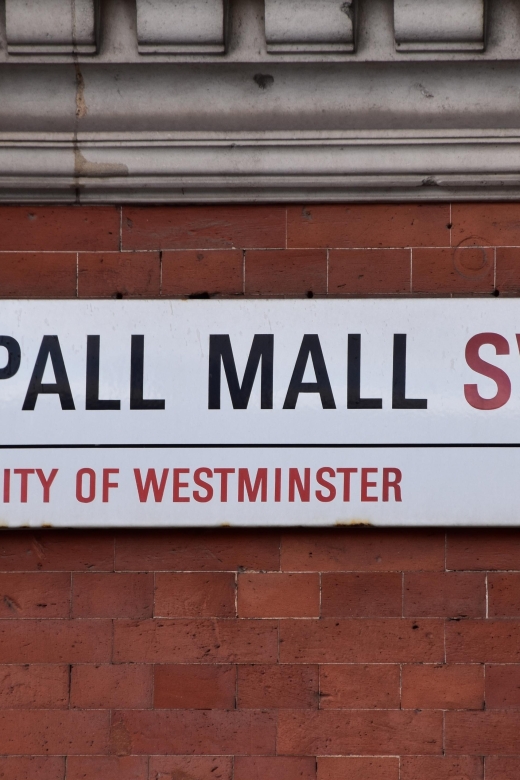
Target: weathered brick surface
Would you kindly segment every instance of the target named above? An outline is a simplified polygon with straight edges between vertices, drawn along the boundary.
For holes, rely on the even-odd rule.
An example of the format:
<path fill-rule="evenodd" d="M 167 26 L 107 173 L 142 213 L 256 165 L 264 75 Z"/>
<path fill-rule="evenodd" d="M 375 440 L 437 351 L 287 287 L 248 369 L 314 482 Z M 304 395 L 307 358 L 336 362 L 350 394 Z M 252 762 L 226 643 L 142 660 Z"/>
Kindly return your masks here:
<path fill-rule="evenodd" d="M 246 573 L 238 575 L 238 613 L 240 617 L 258 617 L 262 618 L 275 617 L 318 617 L 320 608 L 320 589 L 319 578 L 318 574 L 254 573 Z"/>
<path fill-rule="evenodd" d="M 166 251 L 162 253 L 162 269 L 161 292 L 162 296 L 192 296 L 196 297 L 215 296 L 235 296 L 243 294 L 243 252 L 239 250 L 220 250 L 204 251 L 185 250 L 170 252 Z"/>
<path fill-rule="evenodd" d="M 70 672 L 70 701 L 71 707 L 82 709 L 133 709 L 148 708 L 152 706 L 153 678 L 153 666 L 145 664 L 74 664 Z"/>
<path fill-rule="evenodd" d="M 127 618 L 142 619 L 153 616 L 153 573 L 74 573 L 72 579 L 72 616 L 78 618 L 102 617 L 107 618 Z"/>
<path fill-rule="evenodd" d="M 154 707 L 158 709 L 216 709 L 231 710 L 235 708 L 236 698 L 236 667 L 228 664 L 179 664 L 173 665 L 161 664 L 154 667 Z"/>
<path fill-rule="evenodd" d="M 484 574 L 462 573 L 453 573 L 406 573 L 404 579 L 404 614 L 408 616 L 427 617 L 485 617 L 486 609 L 486 583 Z"/>
<path fill-rule="evenodd" d="M 230 573 L 157 573 L 156 578 L 155 601 L 154 613 L 156 617 L 234 617 L 236 612 L 235 605 L 235 575 Z"/>
<path fill-rule="evenodd" d="M 334 295 L 393 295 L 411 292 L 411 255 L 410 250 L 400 249 L 353 249 L 351 250 L 329 250 L 329 260 L 328 293 Z"/>
<path fill-rule="evenodd" d="M 484 665 L 466 665 L 462 664 L 446 665 L 423 665 L 404 665 L 402 669 L 402 707 L 408 709 L 484 709 Z"/>
<path fill-rule="evenodd" d="M 319 670 L 317 665 L 287 664 L 270 665 L 238 665 L 238 695 L 237 704 L 239 708 L 264 709 L 316 709 L 319 705 Z"/>
<path fill-rule="evenodd" d="M 5 532 L 0 535 L 0 780 L 400 780 L 516 780 L 520 775 L 520 532 L 515 529 L 337 529 L 236 529 L 64 531 L 45 530 Z M 520 295 L 520 204 L 359 204 L 118 207 L 0 206 L 0 298 L 301 296 Z"/>
<path fill-rule="evenodd" d="M 326 617 L 401 617 L 403 608 L 402 579 L 401 573 L 344 573 L 338 574 L 324 573 L 322 579 L 321 616 Z"/>
<path fill-rule="evenodd" d="M 157 297 L 160 291 L 160 256 L 158 252 L 143 253 L 117 252 L 106 252 L 102 253 L 80 253 L 78 265 L 78 296 L 82 298 L 122 298 Z"/>
<path fill-rule="evenodd" d="M 319 756 L 317 763 L 317 780 L 373 780 L 399 780 L 399 759 L 394 757 L 325 757 Z"/>
<path fill-rule="evenodd" d="M 338 665 L 327 664 L 320 667 L 320 709 L 398 709 L 400 705 L 400 666 L 396 664 L 386 664 L 382 665 L 372 664 L 367 665 L 347 663 Z"/>

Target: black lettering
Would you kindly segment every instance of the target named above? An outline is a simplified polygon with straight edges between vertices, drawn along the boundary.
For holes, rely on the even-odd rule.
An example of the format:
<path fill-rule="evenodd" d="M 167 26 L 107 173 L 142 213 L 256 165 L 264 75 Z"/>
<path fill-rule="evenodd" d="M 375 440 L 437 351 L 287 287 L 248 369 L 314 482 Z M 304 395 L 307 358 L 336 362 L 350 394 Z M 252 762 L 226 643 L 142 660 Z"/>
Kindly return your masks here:
<path fill-rule="evenodd" d="M 321 400 L 324 409 L 335 409 L 336 407 L 320 343 L 318 335 L 314 334 L 304 334 L 283 407 L 283 409 L 295 409 L 299 393 L 319 393 Z M 309 357 L 311 357 L 317 382 L 302 382 Z"/>
<path fill-rule="evenodd" d="M 74 410 L 75 408 L 60 346 L 58 336 L 54 335 L 48 335 L 43 337 L 22 409 L 27 410 L 34 410 L 39 394 L 55 394 L 59 395 L 62 410 Z M 51 361 L 55 377 L 55 383 L 43 383 L 42 381 L 49 356 Z"/>
<path fill-rule="evenodd" d="M 378 398 L 360 398 L 361 374 L 361 334 L 348 334 L 348 354 L 347 377 L 347 408 L 352 409 L 382 409 L 382 399 Z"/>
<path fill-rule="evenodd" d="M 260 362 L 262 360 L 261 377 L 261 409 L 273 409 L 273 378 L 274 336 L 269 334 L 258 334 L 254 336 L 241 386 L 239 382 L 229 335 L 210 335 L 209 367 L 208 404 L 208 409 L 221 409 L 221 365 L 223 364 L 226 376 L 232 404 L 234 409 L 247 409 L 250 397 Z"/>
<path fill-rule="evenodd" d="M 6 365 L 0 369 L 0 379 L 8 379 L 14 376 L 19 369 L 21 360 L 21 351 L 19 343 L 14 338 L 7 336 L 0 336 L 0 347 L 4 347 L 7 351 L 8 357 Z"/>
<path fill-rule="evenodd" d="M 85 408 L 88 410 L 120 410 L 120 400 L 100 400 L 99 395 L 100 350 L 100 335 L 88 335 L 87 340 L 86 377 L 86 401 Z"/>
<path fill-rule="evenodd" d="M 394 334 L 393 367 L 393 381 L 392 408 L 397 409 L 427 409 L 427 399 L 412 399 L 406 398 L 406 352 L 407 348 L 406 344 L 407 338 L 406 334 Z"/>
<path fill-rule="evenodd" d="M 154 409 L 165 410 L 165 399 L 144 399 L 144 335 L 131 335 L 131 364 L 130 387 L 130 410 L 137 410 Z"/>

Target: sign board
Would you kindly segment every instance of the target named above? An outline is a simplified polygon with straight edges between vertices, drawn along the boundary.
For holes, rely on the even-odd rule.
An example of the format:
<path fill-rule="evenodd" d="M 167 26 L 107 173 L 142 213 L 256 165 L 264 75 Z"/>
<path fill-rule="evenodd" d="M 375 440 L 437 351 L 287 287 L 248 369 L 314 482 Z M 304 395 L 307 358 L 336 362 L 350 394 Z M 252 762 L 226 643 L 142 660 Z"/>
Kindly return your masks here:
<path fill-rule="evenodd" d="M 496 299 L 374 300 L 2 301 L 0 308 L 0 522 L 3 527 L 346 525 L 519 525 L 520 519 L 520 301 Z"/>

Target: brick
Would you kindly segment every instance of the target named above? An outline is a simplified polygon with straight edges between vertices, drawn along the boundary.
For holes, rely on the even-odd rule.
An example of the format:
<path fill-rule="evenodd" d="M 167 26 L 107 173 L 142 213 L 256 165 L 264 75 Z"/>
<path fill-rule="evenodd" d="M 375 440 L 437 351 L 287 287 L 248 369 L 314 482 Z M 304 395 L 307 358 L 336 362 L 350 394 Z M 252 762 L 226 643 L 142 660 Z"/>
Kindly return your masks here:
<path fill-rule="evenodd" d="M 114 567 L 114 533 L 101 531 L 61 531 L 49 530 L 39 533 L 24 531 L 11 531 L 0 535 L 0 571 L 10 572 L 17 571 L 111 571 Z"/>
<path fill-rule="evenodd" d="M 458 531 L 448 530 L 447 534 L 446 557 L 446 568 L 454 570 L 520 570 L 520 529 L 497 529 L 483 530 L 465 529 Z"/>
<path fill-rule="evenodd" d="M 235 617 L 235 575 L 231 573 L 157 573 L 156 578 L 155 602 L 154 615 L 161 617 Z"/>
<path fill-rule="evenodd" d="M 72 616 L 79 618 L 125 618 L 142 619 L 153 616 L 153 574 L 139 573 L 78 573 L 73 575 L 72 600 Z"/>
<path fill-rule="evenodd" d="M 69 574 L 61 573 L 6 573 L 0 575 L 0 618 L 58 618 L 69 617 L 71 588 Z"/>
<path fill-rule="evenodd" d="M 520 617 L 520 574 L 509 573 L 507 574 L 490 574 L 488 578 L 489 610 L 489 617 Z"/>
<path fill-rule="evenodd" d="M 121 709 L 146 708 L 152 706 L 153 677 L 153 667 L 145 664 L 103 664 L 97 665 L 82 664 L 71 667 L 71 691 L 70 698 L 72 707 L 88 709 Z"/>
<path fill-rule="evenodd" d="M 320 709 L 370 709 L 374 708 L 391 709 L 400 707 L 400 666 L 391 664 L 379 665 L 375 664 L 365 665 L 351 663 L 338 665 L 330 664 L 320 667 Z"/>
<path fill-rule="evenodd" d="M 278 730 L 277 751 L 282 754 L 333 755 L 350 754 L 359 755 L 440 754 L 442 750 L 442 712 L 410 712 L 412 711 L 386 710 L 353 711 L 347 714 L 343 711 L 300 711 L 281 710 L 278 715 Z"/>
<path fill-rule="evenodd" d="M 311 757 L 288 757 L 284 756 L 268 757 L 254 757 L 237 756 L 235 760 L 234 775 L 234 780 L 316 780 L 316 760 Z"/>
<path fill-rule="evenodd" d="M 108 749 L 109 723 L 109 712 L 95 711 L 53 710 L 0 710 L 0 731 L 2 735 L 2 750 L 8 755 L 22 755 L 39 754 L 52 755 L 105 754 Z"/>
<path fill-rule="evenodd" d="M 508 248 L 498 247 L 496 250 L 496 287 L 501 295 L 518 295 L 520 292 L 520 250 L 517 248 Z"/>
<path fill-rule="evenodd" d="M 196 778 L 196 780 L 232 780 L 233 770 L 233 758 L 229 756 L 150 756 L 149 780 L 188 780 L 188 778 Z"/>
<path fill-rule="evenodd" d="M 65 665 L 17 665 L 13 664 L 0 666 L 0 708 L 5 709 L 30 708 L 35 709 L 54 709 L 68 707 L 69 693 L 69 667 Z"/>
<path fill-rule="evenodd" d="M 432 756 L 402 756 L 401 761 L 401 769 L 400 780 L 446 780 L 483 780 L 483 758 L 475 756 L 448 756 L 444 757 Z"/>
<path fill-rule="evenodd" d="M 0 251 L 96 251 L 119 250 L 119 233 L 120 213 L 118 207 L 110 206 L 4 206 L 0 207 Z"/>
<path fill-rule="evenodd" d="M 420 617 L 486 617 L 486 597 L 485 576 L 480 574 L 448 572 L 450 573 L 405 573 L 404 588 L 404 615 Z"/>
<path fill-rule="evenodd" d="M 254 247 L 285 247 L 286 208 L 270 205 L 266 206 L 256 205 L 225 205 L 223 206 L 201 206 L 123 207 L 123 249 L 228 249 Z"/>
<path fill-rule="evenodd" d="M 175 620 L 159 619 L 146 621 L 116 621 L 114 628 L 114 660 L 119 662 L 170 663 L 256 663 L 273 663 L 277 661 L 278 638 L 276 621 L 197 620 L 181 619 Z"/>
<path fill-rule="evenodd" d="M 160 292 L 160 257 L 158 252 L 141 253 L 121 252 L 114 252 L 92 253 L 80 252 L 78 259 L 78 298 L 124 298 L 157 297 Z"/>
<path fill-rule="evenodd" d="M 352 250 L 329 250 L 328 294 L 333 295 L 376 295 L 409 293 L 411 289 L 411 259 L 409 250 L 389 249 L 354 249 Z"/>
<path fill-rule="evenodd" d="M 520 712 L 506 712 L 489 711 L 481 712 L 472 712 L 456 711 L 446 713 L 445 730 L 445 744 L 446 754 L 472 754 L 476 755 L 499 754 L 514 754 L 518 752 L 518 735 L 520 731 Z"/>
<path fill-rule="evenodd" d="M 205 529 L 203 534 L 200 530 L 185 531 L 181 530 L 157 531 L 153 530 L 118 532 L 116 536 L 116 570 L 221 571 L 254 570 L 279 570 L 279 556 L 280 536 L 278 532 L 260 530 L 256 531 L 228 529 L 209 530 Z"/>
<path fill-rule="evenodd" d="M 29 756 L 0 756 L 0 776 L 1 780 L 40 780 L 65 780 L 65 757 Z"/>
<path fill-rule="evenodd" d="M 520 708 L 520 665 L 502 665 L 498 666 L 486 666 L 486 709 L 503 709 Z"/>
<path fill-rule="evenodd" d="M 282 533 L 281 560 L 281 568 L 285 571 L 382 571 L 421 570 L 434 571 L 444 570 L 444 533 L 440 531 L 355 529 L 338 528 L 315 531 L 303 531 L 293 530 Z"/>
<path fill-rule="evenodd" d="M 319 680 L 318 667 L 314 665 L 302 665 L 279 664 L 275 665 L 238 665 L 238 694 L 237 707 L 244 709 L 279 709 L 284 708 L 295 709 L 318 708 L 318 701 Z"/>
<path fill-rule="evenodd" d="M 320 592 L 319 576 L 315 574 L 246 573 L 238 575 L 238 616 L 246 617 L 319 617 Z"/>
<path fill-rule="evenodd" d="M 76 253 L 68 253 L 17 252 L 19 253 L 0 253 L 0 298 L 76 298 Z"/>
<path fill-rule="evenodd" d="M 324 573 L 322 577 L 322 587 L 321 616 L 326 617 L 400 617 L 402 613 L 402 575 L 398 573 Z"/>
<path fill-rule="evenodd" d="M 326 618 L 318 621 L 282 621 L 280 625 L 280 662 L 285 663 L 388 663 L 411 662 L 441 662 L 444 656 L 443 635 L 443 625 L 441 621 L 432 620 L 360 619 L 334 619 Z"/>
<path fill-rule="evenodd" d="M 395 757 L 388 758 L 374 757 L 324 757 L 320 756 L 317 760 L 317 780 L 399 780 L 399 758 Z"/>
<path fill-rule="evenodd" d="M 136 756 L 69 756 L 67 762 L 67 780 L 113 780 L 148 780 L 148 762 L 146 757 Z"/>
<path fill-rule="evenodd" d="M 479 246 L 477 247 L 457 247 L 441 249 L 412 249 L 412 292 L 417 293 L 429 294 L 478 293 L 491 293 L 494 289 L 494 247 Z"/>
<path fill-rule="evenodd" d="M 23 620 L 0 621 L 0 663 L 90 663 L 110 661 L 112 641 L 112 627 L 110 621 L 96 620 L 65 621 L 61 620 Z"/>
<path fill-rule="evenodd" d="M 446 625 L 446 657 L 448 662 L 463 663 L 515 663 L 520 661 L 520 621 L 467 620 L 458 622 L 451 622 Z"/>
<path fill-rule="evenodd" d="M 327 255 L 325 250 L 313 249 L 307 250 L 256 250 L 247 250 L 245 258 L 245 294 L 250 295 L 305 295 L 310 296 L 327 294 Z"/>
<path fill-rule="evenodd" d="M 520 775 L 520 756 L 487 756 L 485 760 L 485 773 L 486 780 L 512 780 Z"/>
<path fill-rule="evenodd" d="M 294 206 L 287 208 L 287 239 L 289 247 L 375 248 L 382 247 L 395 248 L 417 246 L 449 246 L 449 204 L 432 205 L 428 204 L 365 204 L 343 205 L 326 205 Z"/>
<path fill-rule="evenodd" d="M 243 252 L 239 250 L 231 250 L 195 251 L 162 252 L 162 278 L 161 295 L 166 296 L 192 296 L 196 297 L 243 295 Z"/>
<path fill-rule="evenodd" d="M 402 709 L 484 709 L 484 667 L 480 665 L 424 665 L 403 665 L 402 670 Z"/>
<path fill-rule="evenodd" d="M 155 665 L 154 670 L 154 708 L 161 709 L 234 709 L 236 694 L 236 669 L 234 665 L 189 664 L 179 664 L 175 665 Z"/>
<path fill-rule="evenodd" d="M 452 224 L 453 244 L 457 245 L 463 240 L 469 242 L 486 240 L 486 244 L 508 246 L 514 246 L 520 244 L 520 204 L 513 202 L 507 203 L 503 202 L 497 203 L 484 202 L 486 203 L 452 203 Z"/>
<path fill-rule="evenodd" d="M 230 754 L 246 754 L 271 755 L 275 753 L 276 721 L 272 714 L 254 711 L 186 710 L 149 711 L 145 710 L 127 710 L 114 712 L 111 731 L 113 752 L 120 754 L 167 754 L 202 754 L 207 755 Z"/>

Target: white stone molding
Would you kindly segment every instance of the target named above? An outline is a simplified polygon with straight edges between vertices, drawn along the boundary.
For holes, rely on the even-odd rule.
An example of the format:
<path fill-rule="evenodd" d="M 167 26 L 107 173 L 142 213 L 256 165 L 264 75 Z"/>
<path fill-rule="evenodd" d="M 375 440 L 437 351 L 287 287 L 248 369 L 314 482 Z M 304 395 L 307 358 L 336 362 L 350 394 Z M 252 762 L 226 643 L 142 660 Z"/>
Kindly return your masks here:
<path fill-rule="evenodd" d="M 137 0 L 137 31 L 138 49 L 141 54 L 158 53 L 183 53 L 208 54 L 225 52 L 226 4 L 225 0 Z"/>
<path fill-rule="evenodd" d="M 355 0 L 265 0 L 265 33 L 268 52 L 282 53 L 286 52 L 353 52 L 355 48 Z"/>
<path fill-rule="evenodd" d="M 8 52 L 14 54 L 38 55 L 43 54 L 70 54 L 75 53 L 94 54 L 97 48 L 96 33 L 96 23 L 97 3 L 93 0 L 5 0 L 6 34 Z"/>
<path fill-rule="evenodd" d="M 483 51 L 485 47 L 485 23 L 486 5 L 485 0 L 394 0 L 394 24 L 396 47 L 398 51 L 419 52 L 464 51 Z"/>
<path fill-rule="evenodd" d="M 54 51 L 44 34 L 50 10 L 62 1 L 70 12 L 72 0 L 0 0 L 0 200 L 6 202 L 161 202 L 306 201 L 520 199 L 520 0 L 492 0 L 487 11 L 485 51 L 396 50 L 393 24 L 394 0 L 357 0 L 356 50 L 314 50 L 305 13 L 293 15 L 292 42 L 302 50 L 267 51 L 264 0 L 234 0 L 230 2 L 226 51 L 209 52 L 211 34 L 196 41 L 197 0 L 172 0 L 165 4 L 162 44 L 149 30 L 139 43 L 168 49 L 139 53 L 136 0 L 102 0 L 98 52 L 86 56 L 74 35 L 63 42 L 70 15 L 56 21 L 56 33 L 67 50 Z M 17 38 L 1 12 L 5 1 L 10 7 L 33 8 L 34 14 Z M 218 14 L 218 35 L 223 37 L 225 6 L 211 0 L 210 12 Z M 23 41 L 34 40 L 28 51 L 12 53 L 7 46 Z M 38 28 L 47 44 L 37 51 L 34 41 Z M 174 48 L 201 44 L 199 53 Z M 186 15 L 181 41 L 182 14 L 174 16 L 180 7 Z M 273 7 L 294 0 L 267 0 Z M 453 8 L 472 0 L 449 0 Z M 76 10 L 86 0 L 75 0 Z M 324 0 L 314 0 L 317 9 Z"/>

